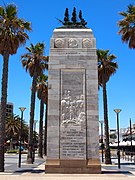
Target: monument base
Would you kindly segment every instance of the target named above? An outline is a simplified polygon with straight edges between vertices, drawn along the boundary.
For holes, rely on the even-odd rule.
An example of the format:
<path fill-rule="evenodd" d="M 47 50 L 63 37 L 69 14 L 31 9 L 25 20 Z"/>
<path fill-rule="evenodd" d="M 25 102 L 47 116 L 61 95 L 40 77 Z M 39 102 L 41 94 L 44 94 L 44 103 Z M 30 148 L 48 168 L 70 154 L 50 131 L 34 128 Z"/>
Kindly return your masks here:
<path fill-rule="evenodd" d="M 45 173 L 54 173 L 71 174 L 100 174 L 101 172 L 101 166 L 99 160 L 100 159 L 78 160 L 60 160 L 50 159 L 50 160 L 48 159 L 45 166 Z"/>

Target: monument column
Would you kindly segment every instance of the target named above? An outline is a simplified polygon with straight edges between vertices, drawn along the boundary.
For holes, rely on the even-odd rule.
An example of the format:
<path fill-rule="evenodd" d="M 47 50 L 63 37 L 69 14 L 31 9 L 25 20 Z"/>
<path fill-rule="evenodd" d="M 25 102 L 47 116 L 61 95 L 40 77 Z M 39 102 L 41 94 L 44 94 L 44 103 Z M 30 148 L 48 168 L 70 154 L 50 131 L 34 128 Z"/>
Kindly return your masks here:
<path fill-rule="evenodd" d="M 96 45 L 92 30 L 87 28 L 83 29 L 66 29 L 55 29 L 52 36 L 51 41 L 50 54 L 49 58 L 48 89 L 48 113 L 47 136 L 47 161 L 45 167 L 45 172 L 48 173 L 101 173 L 101 169 L 99 157 L 99 144 L 98 101 L 98 77 L 97 64 Z"/>

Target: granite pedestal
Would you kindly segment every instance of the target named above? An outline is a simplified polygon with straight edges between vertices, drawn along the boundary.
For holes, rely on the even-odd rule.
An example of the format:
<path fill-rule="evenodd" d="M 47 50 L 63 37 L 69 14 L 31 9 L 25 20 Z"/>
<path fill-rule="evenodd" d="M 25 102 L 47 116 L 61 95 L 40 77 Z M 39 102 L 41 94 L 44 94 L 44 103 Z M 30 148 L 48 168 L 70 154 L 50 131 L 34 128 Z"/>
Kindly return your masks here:
<path fill-rule="evenodd" d="M 98 77 L 97 64 L 96 45 L 92 30 L 90 29 L 55 29 L 52 36 L 51 41 L 49 61 L 48 86 L 48 112 L 47 135 L 47 160 L 45 168 L 45 173 L 101 173 L 101 169 L 99 157 L 99 131 L 98 112 Z"/>

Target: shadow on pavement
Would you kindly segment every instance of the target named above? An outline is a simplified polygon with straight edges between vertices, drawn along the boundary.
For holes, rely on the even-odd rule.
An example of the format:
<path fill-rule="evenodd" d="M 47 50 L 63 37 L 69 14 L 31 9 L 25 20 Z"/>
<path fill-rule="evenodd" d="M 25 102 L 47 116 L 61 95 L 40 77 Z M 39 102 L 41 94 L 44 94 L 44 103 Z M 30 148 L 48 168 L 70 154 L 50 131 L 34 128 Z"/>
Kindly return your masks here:
<path fill-rule="evenodd" d="M 134 176 L 135 175 L 130 172 L 128 171 L 116 171 L 118 170 L 114 171 L 116 170 L 112 171 L 106 170 L 108 171 L 104 170 L 103 169 L 102 174 L 121 174 L 130 175 Z"/>
<path fill-rule="evenodd" d="M 36 169 L 21 169 L 23 170 L 18 170 L 14 172 L 14 174 L 18 173 L 16 174 L 25 173 L 34 173 L 32 174 L 37 173 L 44 173 L 45 171 L 46 170 Z"/>

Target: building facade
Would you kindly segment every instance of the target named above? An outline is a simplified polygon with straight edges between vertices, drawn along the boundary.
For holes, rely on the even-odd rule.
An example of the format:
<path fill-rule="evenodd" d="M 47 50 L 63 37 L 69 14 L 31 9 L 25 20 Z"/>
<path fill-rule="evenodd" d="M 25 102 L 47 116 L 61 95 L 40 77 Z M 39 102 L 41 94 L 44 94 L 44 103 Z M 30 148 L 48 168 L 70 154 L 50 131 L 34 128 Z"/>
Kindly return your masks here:
<path fill-rule="evenodd" d="M 13 110 L 14 106 L 13 103 L 9 102 L 8 101 L 6 108 L 6 117 L 11 116 L 13 114 Z M 1 113 L 1 102 L 0 104 L 0 115 Z"/>

